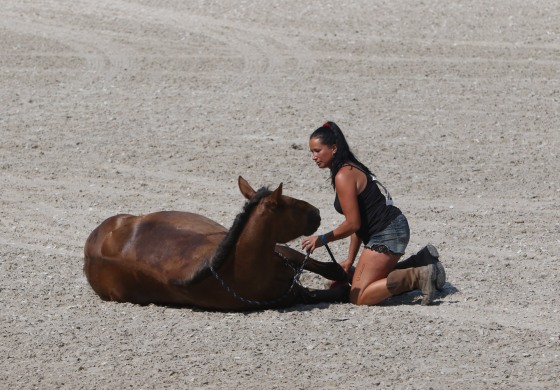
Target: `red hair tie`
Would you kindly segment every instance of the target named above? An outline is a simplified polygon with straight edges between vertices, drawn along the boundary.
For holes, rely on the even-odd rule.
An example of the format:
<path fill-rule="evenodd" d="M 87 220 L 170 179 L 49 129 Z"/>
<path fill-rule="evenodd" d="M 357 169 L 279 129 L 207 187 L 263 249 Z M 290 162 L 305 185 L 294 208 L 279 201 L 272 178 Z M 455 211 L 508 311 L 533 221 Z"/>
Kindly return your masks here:
<path fill-rule="evenodd" d="M 330 123 L 329 122 L 325 122 L 323 125 L 323 127 L 329 127 L 330 129 Z"/>

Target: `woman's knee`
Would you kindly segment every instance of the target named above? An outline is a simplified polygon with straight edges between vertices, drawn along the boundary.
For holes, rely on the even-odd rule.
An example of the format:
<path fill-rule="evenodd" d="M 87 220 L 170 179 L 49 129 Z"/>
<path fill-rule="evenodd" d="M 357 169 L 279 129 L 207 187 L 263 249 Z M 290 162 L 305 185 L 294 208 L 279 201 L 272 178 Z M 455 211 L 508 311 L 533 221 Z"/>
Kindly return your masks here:
<path fill-rule="evenodd" d="M 386 286 L 386 279 L 381 279 L 369 285 L 362 289 L 352 289 L 350 293 L 350 297 L 349 301 L 354 304 L 359 305 L 375 305 L 387 299 L 391 295 Z"/>

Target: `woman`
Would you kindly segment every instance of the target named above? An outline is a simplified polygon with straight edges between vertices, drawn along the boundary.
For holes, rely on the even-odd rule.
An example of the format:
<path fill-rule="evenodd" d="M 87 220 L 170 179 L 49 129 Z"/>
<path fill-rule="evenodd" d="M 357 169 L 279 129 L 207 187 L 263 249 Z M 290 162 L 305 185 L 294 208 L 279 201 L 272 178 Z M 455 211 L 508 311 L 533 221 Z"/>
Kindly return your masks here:
<path fill-rule="evenodd" d="M 352 279 L 350 294 L 350 302 L 361 305 L 376 305 L 391 296 L 420 288 L 423 294 L 422 305 L 429 304 L 433 301 L 436 289 L 441 289 L 445 283 L 445 272 L 438 258 L 438 253 L 435 247 L 428 245 L 417 254 L 397 265 L 409 241 L 410 233 L 407 219 L 397 207 L 393 206 L 390 196 L 384 196 L 370 170 L 353 155 L 339 127 L 333 122 L 327 122 L 311 134 L 309 144 L 314 162 L 322 169 L 329 168 L 331 175 L 331 183 L 336 192 L 334 208 L 346 218 L 337 228 L 325 234 L 305 238 L 302 243 L 302 248 L 309 253 L 330 242 L 351 237 L 348 256 L 341 264 Z M 362 243 L 364 248 L 354 271 L 353 265 Z"/>

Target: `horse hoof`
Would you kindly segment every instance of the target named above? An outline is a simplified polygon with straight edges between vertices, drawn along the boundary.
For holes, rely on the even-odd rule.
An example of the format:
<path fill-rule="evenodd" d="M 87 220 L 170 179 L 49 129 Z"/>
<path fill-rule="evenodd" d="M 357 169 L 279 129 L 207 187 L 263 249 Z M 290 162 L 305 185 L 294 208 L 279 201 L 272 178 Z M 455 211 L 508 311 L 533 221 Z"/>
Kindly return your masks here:
<path fill-rule="evenodd" d="M 334 282 L 330 283 L 329 289 L 334 289 L 344 285 L 348 285 L 348 282 L 344 281 L 332 281 Z"/>

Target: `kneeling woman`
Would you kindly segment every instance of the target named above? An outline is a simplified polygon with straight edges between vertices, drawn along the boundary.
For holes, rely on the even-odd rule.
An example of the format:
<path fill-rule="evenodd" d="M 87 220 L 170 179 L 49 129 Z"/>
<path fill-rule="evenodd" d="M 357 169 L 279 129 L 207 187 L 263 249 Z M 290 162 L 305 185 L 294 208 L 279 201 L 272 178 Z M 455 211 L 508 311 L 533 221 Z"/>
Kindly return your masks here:
<path fill-rule="evenodd" d="M 441 289 L 445 283 L 445 273 L 435 246 L 428 245 L 415 255 L 404 261 L 398 263 L 406 248 L 409 241 L 410 233 L 407 220 L 401 210 L 391 204 L 390 197 L 386 197 L 380 190 L 370 170 L 353 155 L 342 132 L 334 122 L 327 122 L 310 135 L 309 145 L 313 160 L 321 169 L 330 168 L 331 182 L 336 194 L 334 208 L 345 217 L 345 221 L 332 231 L 322 235 L 307 237 L 302 241 L 302 249 L 311 252 L 329 242 L 351 237 L 348 256 L 341 264 L 351 278 L 350 302 L 361 305 L 375 305 L 389 297 L 417 289 L 421 289 L 423 296 L 422 305 L 429 304 L 433 301 L 436 289 Z M 365 246 L 354 271 L 353 265 L 362 242 Z"/>

